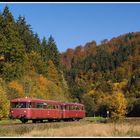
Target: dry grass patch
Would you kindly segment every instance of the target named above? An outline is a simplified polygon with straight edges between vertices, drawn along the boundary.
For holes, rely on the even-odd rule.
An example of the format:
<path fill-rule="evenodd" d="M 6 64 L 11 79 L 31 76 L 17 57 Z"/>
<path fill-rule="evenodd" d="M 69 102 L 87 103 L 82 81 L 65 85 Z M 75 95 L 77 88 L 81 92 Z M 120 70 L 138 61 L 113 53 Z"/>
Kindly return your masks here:
<path fill-rule="evenodd" d="M 31 137 L 125 137 L 140 136 L 140 125 L 130 125 L 127 123 L 115 124 L 117 123 L 109 123 L 105 124 L 101 123 L 88 123 L 80 125 L 74 126 L 68 126 L 56 128 L 48 128 L 41 131 L 37 129 L 35 129 L 30 132 L 25 134 L 24 136 Z"/>

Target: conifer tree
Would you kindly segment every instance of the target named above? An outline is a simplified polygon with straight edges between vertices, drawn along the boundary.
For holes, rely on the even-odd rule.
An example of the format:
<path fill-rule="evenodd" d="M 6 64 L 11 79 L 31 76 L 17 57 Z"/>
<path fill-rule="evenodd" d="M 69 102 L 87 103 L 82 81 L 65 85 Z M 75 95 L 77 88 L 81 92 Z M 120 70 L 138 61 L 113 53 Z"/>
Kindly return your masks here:
<path fill-rule="evenodd" d="M 52 60 L 57 69 L 61 68 L 60 67 L 60 55 L 55 42 L 52 36 L 50 36 L 48 40 L 47 47 L 47 54 L 48 60 Z"/>
<path fill-rule="evenodd" d="M 34 51 L 39 52 L 37 53 L 41 54 L 41 45 L 39 37 L 37 33 L 35 33 L 33 41 Z"/>
<path fill-rule="evenodd" d="M 47 41 L 45 37 L 43 37 L 41 44 L 41 56 L 45 63 L 46 62 L 48 61 L 47 50 Z"/>
<path fill-rule="evenodd" d="M 34 40 L 34 36 L 33 32 L 31 28 L 31 25 L 27 24 L 25 17 L 19 16 L 16 25 L 17 23 L 17 27 L 19 34 L 20 39 L 23 41 L 24 46 L 27 53 L 32 52 L 30 51 L 34 50 L 34 42 L 33 44 Z"/>
<path fill-rule="evenodd" d="M 23 67 L 24 59 L 25 52 L 23 44 L 19 37 L 19 33 L 18 33 L 16 24 L 12 15 L 10 12 L 8 7 L 6 6 L 2 14 L 3 18 L 3 19 L 0 26 L 2 27 L 1 33 L 2 31 L 3 35 L 3 39 L 5 42 L 6 43 L 2 44 L 3 49 L 1 53 L 2 53 L 4 57 L 4 62 L 2 67 L 1 65 L 2 70 L 1 73 L 3 77 L 7 78 L 7 80 L 12 80 L 8 77 L 13 77 L 17 78 L 17 76 L 18 76 L 23 72 L 21 67 Z M 10 67 L 7 65 L 11 65 L 14 67 L 11 67 L 9 74 L 10 75 L 6 75 L 4 74 L 5 70 L 6 67 Z M 15 75 L 13 75 L 14 71 L 15 71 L 14 66 L 16 67 L 18 65 L 20 71 L 18 71 L 19 73 Z M 8 73 L 8 71 L 10 69 L 6 69 Z M 11 76 L 12 75 L 14 76 Z"/>

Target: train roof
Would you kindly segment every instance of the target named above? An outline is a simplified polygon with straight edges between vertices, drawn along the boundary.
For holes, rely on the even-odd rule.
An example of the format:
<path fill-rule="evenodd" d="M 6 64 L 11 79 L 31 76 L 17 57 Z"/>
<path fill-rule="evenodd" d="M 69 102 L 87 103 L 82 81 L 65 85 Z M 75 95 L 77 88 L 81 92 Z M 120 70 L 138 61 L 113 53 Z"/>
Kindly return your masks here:
<path fill-rule="evenodd" d="M 57 103 L 61 104 L 64 103 L 60 101 L 48 100 L 35 98 L 26 97 L 24 98 L 16 98 L 11 100 L 11 102 L 20 102 L 18 101 L 25 102 L 32 102 L 30 101 L 39 102 L 44 102 Z"/>
<path fill-rule="evenodd" d="M 83 104 L 79 103 L 75 103 L 69 102 L 71 103 L 68 102 L 63 104 L 68 105 L 73 105 L 84 106 Z"/>
<path fill-rule="evenodd" d="M 58 101 L 50 100 L 41 99 L 35 98 L 25 97 L 23 98 L 16 98 L 11 100 L 11 102 L 32 102 L 30 101 L 39 102 L 46 102 L 59 104 L 68 105 L 72 105 L 85 106 L 83 104 L 79 103 L 65 102 Z"/>

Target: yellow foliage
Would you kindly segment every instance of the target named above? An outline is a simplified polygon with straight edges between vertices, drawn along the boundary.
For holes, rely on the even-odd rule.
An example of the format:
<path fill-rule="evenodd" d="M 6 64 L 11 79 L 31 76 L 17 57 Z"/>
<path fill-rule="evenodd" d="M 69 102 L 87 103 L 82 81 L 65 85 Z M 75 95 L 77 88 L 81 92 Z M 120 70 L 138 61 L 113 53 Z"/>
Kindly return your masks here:
<path fill-rule="evenodd" d="M 23 86 L 16 81 L 13 81 L 9 83 L 9 88 L 10 88 L 16 91 L 17 92 L 19 97 L 23 97 L 24 95 L 24 91 Z"/>
<path fill-rule="evenodd" d="M 95 90 L 93 89 L 91 90 L 86 94 L 92 97 L 95 93 Z"/>
<path fill-rule="evenodd" d="M 123 89 L 121 88 L 124 88 L 127 84 L 127 80 L 123 80 L 122 82 L 118 83 L 114 83 L 113 86 L 113 90 L 115 91 L 119 91 Z"/>
<path fill-rule="evenodd" d="M 54 82 L 50 80 L 49 80 L 45 77 L 42 75 L 37 76 L 37 74 L 36 77 L 32 77 L 34 78 L 30 81 L 29 82 L 30 86 L 31 85 L 30 91 L 27 96 L 30 97 L 40 98 L 43 99 L 56 100 L 63 101 L 67 101 L 67 98 L 65 96 L 65 90 L 63 90 L 63 87 L 59 86 Z"/>
<path fill-rule="evenodd" d="M 52 81 L 56 84 L 59 85 L 60 84 L 58 71 L 57 70 L 54 64 L 50 59 L 48 62 L 48 64 L 47 75 L 48 79 Z"/>
<path fill-rule="evenodd" d="M 124 81 L 120 82 L 120 88 L 124 88 L 127 84 L 128 81 L 126 80 L 122 80 Z"/>
<path fill-rule="evenodd" d="M 45 90 L 48 84 L 48 80 L 44 77 L 41 75 L 38 77 L 38 80 L 40 88 L 44 90 L 44 88 Z"/>
<path fill-rule="evenodd" d="M 109 104 L 109 108 L 111 112 L 111 117 L 114 119 L 119 119 L 124 117 L 126 113 L 127 102 L 125 98 L 123 93 L 119 92 L 116 93 L 114 93 L 111 97 L 110 95 Z"/>
<path fill-rule="evenodd" d="M 0 56 L 0 61 L 3 61 L 5 59 L 4 56 Z"/>
<path fill-rule="evenodd" d="M 5 91 L 0 84 L 0 119 L 8 116 L 9 112 L 10 103 L 7 98 Z"/>

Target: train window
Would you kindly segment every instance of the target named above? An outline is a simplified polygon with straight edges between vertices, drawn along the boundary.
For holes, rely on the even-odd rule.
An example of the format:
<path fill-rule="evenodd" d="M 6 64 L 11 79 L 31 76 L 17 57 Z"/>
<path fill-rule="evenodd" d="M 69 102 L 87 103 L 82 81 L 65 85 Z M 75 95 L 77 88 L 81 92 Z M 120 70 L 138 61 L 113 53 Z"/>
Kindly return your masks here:
<path fill-rule="evenodd" d="M 19 104 L 19 108 L 26 108 L 27 106 L 27 102 L 20 102 Z"/>
<path fill-rule="evenodd" d="M 47 109 L 58 109 L 59 108 L 58 105 L 48 104 L 47 107 Z"/>
<path fill-rule="evenodd" d="M 53 105 L 52 104 L 48 104 L 47 107 L 47 109 L 54 109 Z"/>
<path fill-rule="evenodd" d="M 43 103 L 37 103 L 37 108 L 43 108 Z"/>
<path fill-rule="evenodd" d="M 70 110 L 73 110 L 73 105 L 70 105 Z"/>
<path fill-rule="evenodd" d="M 32 103 L 31 102 L 27 102 L 27 106 L 26 104 L 27 108 L 32 108 Z"/>
<path fill-rule="evenodd" d="M 12 102 L 11 105 L 12 108 L 27 108 L 27 102 Z"/>
<path fill-rule="evenodd" d="M 73 106 L 71 104 L 70 109 L 71 110 L 73 110 Z"/>
<path fill-rule="evenodd" d="M 56 106 L 54 105 L 52 105 L 52 109 L 56 109 Z"/>
<path fill-rule="evenodd" d="M 18 102 L 12 102 L 11 104 L 11 108 L 17 108 L 18 106 Z"/>
<path fill-rule="evenodd" d="M 47 109 L 50 109 L 50 104 L 48 104 L 47 107 Z"/>
<path fill-rule="evenodd" d="M 46 109 L 47 107 L 47 103 L 43 103 L 43 108 Z"/>
<path fill-rule="evenodd" d="M 66 110 L 70 110 L 70 106 L 66 105 L 65 108 Z"/>
<path fill-rule="evenodd" d="M 54 105 L 54 109 L 58 109 L 57 105 Z"/>
<path fill-rule="evenodd" d="M 57 105 L 57 109 L 60 109 L 60 105 Z"/>
<path fill-rule="evenodd" d="M 74 106 L 72 104 L 71 109 L 72 110 L 74 110 Z"/>
<path fill-rule="evenodd" d="M 79 106 L 75 106 L 76 111 L 77 110 L 80 110 Z"/>
<path fill-rule="evenodd" d="M 58 105 L 53 105 L 53 109 L 58 109 Z"/>

